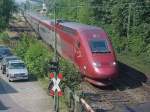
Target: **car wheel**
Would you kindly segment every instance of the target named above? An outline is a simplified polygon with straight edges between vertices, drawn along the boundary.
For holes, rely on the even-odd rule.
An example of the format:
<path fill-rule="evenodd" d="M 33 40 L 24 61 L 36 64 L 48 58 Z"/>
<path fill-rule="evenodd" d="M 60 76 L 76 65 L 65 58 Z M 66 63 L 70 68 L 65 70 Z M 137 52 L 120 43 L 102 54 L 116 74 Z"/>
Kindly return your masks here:
<path fill-rule="evenodd" d="M 28 81 L 29 81 L 29 77 L 28 79 L 25 80 Z"/>
<path fill-rule="evenodd" d="M 9 78 L 9 82 L 13 82 L 10 80 Z"/>
<path fill-rule="evenodd" d="M 9 82 L 13 82 L 13 80 L 9 79 Z"/>
<path fill-rule="evenodd" d="M 13 82 L 13 81 L 9 76 L 8 80 L 9 78 L 9 82 Z"/>

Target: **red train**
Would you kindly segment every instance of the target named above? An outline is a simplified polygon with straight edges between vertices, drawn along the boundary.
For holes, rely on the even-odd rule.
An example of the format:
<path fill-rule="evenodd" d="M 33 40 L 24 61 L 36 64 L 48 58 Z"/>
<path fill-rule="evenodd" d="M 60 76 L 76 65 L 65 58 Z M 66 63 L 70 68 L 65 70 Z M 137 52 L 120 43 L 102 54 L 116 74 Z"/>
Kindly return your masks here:
<path fill-rule="evenodd" d="M 54 31 L 56 31 L 57 43 L 57 50 L 60 55 L 74 63 L 74 64 L 85 77 L 85 80 L 95 85 L 102 86 L 108 85 L 107 84 L 112 81 L 109 81 L 116 77 L 118 73 L 118 69 L 115 54 L 108 36 L 106 32 L 101 28 L 74 22 L 65 21 L 61 20 L 57 20 L 57 21 L 56 25 L 54 21 L 32 13 L 25 13 L 24 15 L 26 19 L 31 25 L 33 28 L 41 37 L 45 42 L 53 47 L 54 47 L 55 39 L 55 35 Z"/>

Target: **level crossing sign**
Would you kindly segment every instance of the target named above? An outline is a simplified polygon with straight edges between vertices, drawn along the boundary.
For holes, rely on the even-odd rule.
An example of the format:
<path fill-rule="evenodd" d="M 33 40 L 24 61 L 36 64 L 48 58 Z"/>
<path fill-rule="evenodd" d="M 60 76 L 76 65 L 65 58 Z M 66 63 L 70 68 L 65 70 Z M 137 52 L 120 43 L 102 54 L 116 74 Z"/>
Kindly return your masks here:
<path fill-rule="evenodd" d="M 60 72 L 56 78 L 55 77 L 54 73 L 51 73 L 50 76 L 51 79 L 53 83 L 52 89 L 51 87 L 50 92 L 50 96 L 54 96 L 56 91 L 57 91 L 58 96 L 62 96 L 63 94 L 61 88 L 59 86 L 60 82 L 63 78 L 62 74 Z"/>

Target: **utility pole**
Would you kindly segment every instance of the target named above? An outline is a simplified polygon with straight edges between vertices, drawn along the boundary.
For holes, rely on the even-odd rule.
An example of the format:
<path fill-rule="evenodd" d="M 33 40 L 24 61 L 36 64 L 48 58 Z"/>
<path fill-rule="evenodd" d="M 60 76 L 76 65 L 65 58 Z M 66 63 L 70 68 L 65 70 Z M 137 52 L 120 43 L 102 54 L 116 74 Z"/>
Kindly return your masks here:
<path fill-rule="evenodd" d="M 55 37 L 54 46 L 55 46 L 54 49 L 54 63 L 55 63 L 57 67 L 57 71 L 56 69 L 54 74 L 55 76 L 55 78 L 56 80 L 59 72 L 59 62 L 57 54 L 57 41 L 56 28 L 57 21 L 56 20 L 56 5 L 55 3 L 54 10 L 54 39 Z M 55 91 L 54 98 L 54 112 L 59 112 L 59 100 L 58 91 Z"/>
<path fill-rule="evenodd" d="M 130 34 L 130 29 L 131 17 L 131 7 L 132 9 L 131 4 L 129 4 L 128 13 L 128 19 L 127 32 L 127 38 L 129 38 Z"/>
<path fill-rule="evenodd" d="M 30 10 L 30 0 L 26 0 L 26 7 L 29 12 Z"/>
<path fill-rule="evenodd" d="M 57 38 L 56 27 L 57 23 L 56 18 L 56 7 L 57 9 L 56 4 L 54 1 L 52 9 L 53 9 L 53 11 L 54 23 L 52 29 L 53 27 L 53 32 L 51 36 L 52 36 L 53 39 L 54 37 L 54 41 L 52 46 L 54 47 L 54 55 L 53 59 L 50 63 L 50 73 L 51 71 L 54 76 L 54 80 L 56 81 L 53 81 L 53 87 L 58 84 L 56 84 L 57 82 L 58 79 L 59 81 L 59 61 L 57 53 Z M 55 112 L 59 112 L 59 97 L 60 95 L 61 97 L 60 92 L 58 89 L 53 91 L 51 95 L 51 91 L 50 89 L 51 85 L 51 80 L 49 84 L 50 95 L 53 96 L 54 100 L 53 105 L 54 106 L 53 111 Z"/>
<path fill-rule="evenodd" d="M 57 56 L 56 58 L 57 53 L 56 55 L 57 51 L 56 48 L 57 50 L 57 45 L 55 44 L 57 44 L 56 40 L 57 42 L 56 35 L 56 27 L 55 29 L 56 21 L 56 10 L 54 6 L 54 39 L 55 37 L 54 46 L 55 46 L 54 51 L 54 61 L 57 62 Z M 57 112 L 57 98 L 56 94 L 57 94 L 55 90 L 54 99 L 54 111 Z M 55 71 L 55 80 L 57 77 L 57 73 Z"/>
<path fill-rule="evenodd" d="M 45 0 L 44 0 L 42 6 L 42 8 L 41 13 L 45 16 L 46 16 L 47 10 L 46 3 L 45 5 Z"/>
<path fill-rule="evenodd" d="M 76 1 L 76 18 L 78 22 L 78 1 Z"/>
<path fill-rule="evenodd" d="M 127 31 L 127 51 L 129 47 L 128 45 L 128 42 L 130 34 L 130 29 L 131 17 L 131 10 L 132 6 L 130 2 L 129 4 L 128 13 L 128 18 Z"/>
<path fill-rule="evenodd" d="M 50 70 L 52 72 L 53 76 L 52 77 L 54 78 L 53 83 L 53 87 L 57 85 L 57 80 L 59 80 L 59 74 L 58 76 L 59 72 L 59 62 L 57 54 L 57 41 L 56 26 L 56 22 L 57 24 L 56 19 L 56 7 L 57 6 L 53 7 L 54 9 L 54 13 L 53 11 L 54 15 L 54 19 L 53 30 L 53 34 L 50 36 L 54 37 L 54 44 L 53 42 L 54 50 L 54 56 L 52 62 L 49 64 L 51 65 Z M 56 91 L 56 87 L 54 91 L 52 88 L 52 94 L 50 89 L 50 95 L 54 97 L 54 110 L 52 111 L 57 112 L 59 112 L 59 99 L 60 93 L 59 95 L 60 90 L 59 92 L 60 88 L 58 91 L 58 87 Z M 51 83 L 50 81 L 49 86 L 50 88 Z M 50 77 L 51 79 L 51 76 Z"/>

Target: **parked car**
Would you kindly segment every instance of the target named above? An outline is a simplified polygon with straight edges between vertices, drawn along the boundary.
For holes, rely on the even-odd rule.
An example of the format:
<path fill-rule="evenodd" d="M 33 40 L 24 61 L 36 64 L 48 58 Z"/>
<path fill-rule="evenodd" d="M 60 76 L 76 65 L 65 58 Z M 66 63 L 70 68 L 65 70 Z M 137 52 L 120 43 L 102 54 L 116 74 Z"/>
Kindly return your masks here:
<path fill-rule="evenodd" d="M 23 61 L 19 60 L 11 60 L 13 61 L 9 61 L 6 66 L 6 74 L 9 80 L 9 81 L 20 80 L 24 80 L 22 79 L 27 80 L 28 80 L 28 71 Z"/>
<path fill-rule="evenodd" d="M 3 46 L 1 46 L 0 49 L 0 62 L 4 57 L 8 56 L 12 56 L 13 55 L 10 49 L 10 48 Z"/>
<path fill-rule="evenodd" d="M 16 56 L 7 56 L 3 58 L 1 62 L 1 69 L 3 74 L 7 73 L 6 72 L 6 65 L 9 61 L 14 60 L 20 60 L 20 58 Z"/>
<path fill-rule="evenodd" d="M 1 44 L 0 47 L 1 48 L 9 48 L 6 46 Z"/>

